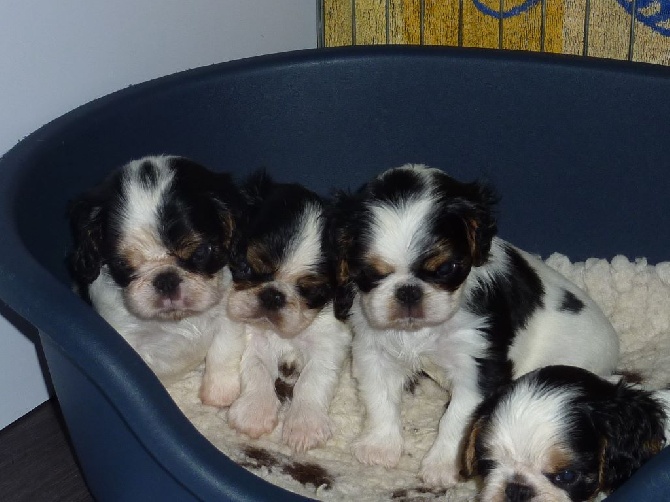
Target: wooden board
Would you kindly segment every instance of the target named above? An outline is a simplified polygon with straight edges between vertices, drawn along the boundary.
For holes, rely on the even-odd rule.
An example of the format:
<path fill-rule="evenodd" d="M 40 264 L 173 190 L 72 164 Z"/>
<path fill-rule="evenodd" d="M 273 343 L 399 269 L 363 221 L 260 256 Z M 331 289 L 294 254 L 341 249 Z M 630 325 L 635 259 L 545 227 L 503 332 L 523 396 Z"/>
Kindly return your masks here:
<path fill-rule="evenodd" d="M 379 44 L 418 44 L 475 47 L 549 52 L 617 59 L 627 59 L 670 65 L 670 0 L 323 0 L 324 46 Z"/>

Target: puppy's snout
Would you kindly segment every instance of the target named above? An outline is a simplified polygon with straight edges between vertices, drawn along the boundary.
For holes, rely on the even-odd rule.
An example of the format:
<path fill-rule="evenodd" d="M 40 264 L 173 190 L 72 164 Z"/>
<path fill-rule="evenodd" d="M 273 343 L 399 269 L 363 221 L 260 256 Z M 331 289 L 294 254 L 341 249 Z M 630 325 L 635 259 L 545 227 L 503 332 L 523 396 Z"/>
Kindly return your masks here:
<path fill-rule="evenodd" d="M 520 483 L 516 482 L 508 483 L 505 489 L 505 500 L 508 502 L 523 502 L 531 500 L 535 496 L 535 492 L 533 488 L 525 484 Z"/>
<path fill-rule="evenodd" d="M 395 292 L 395 296 L 398 301 L 403 305 L 409 307 L 417 305 L 421 300 L 423 296 L 422 290 L 419 286 L 415 285 L 404 285 L 397 288 Z"/>
<path fill-rule="evenodd" d="M 178 274 L 172 271 L 160 272 L 153 280 L 152 284 L 156 291 L 162 295 L 168 297 L 172 297 L 178 292 L 179 286 L 182 281 Z"/>
<path fill-rule="evenodd" d="M 269 287 L 262 290 L 259 294 L 259 299 L 263 307 L 268 310 L 278 310 L 283 307 L 286 303 L 286 298 L 285 294 L 278 290 L 272 287 Z"/>

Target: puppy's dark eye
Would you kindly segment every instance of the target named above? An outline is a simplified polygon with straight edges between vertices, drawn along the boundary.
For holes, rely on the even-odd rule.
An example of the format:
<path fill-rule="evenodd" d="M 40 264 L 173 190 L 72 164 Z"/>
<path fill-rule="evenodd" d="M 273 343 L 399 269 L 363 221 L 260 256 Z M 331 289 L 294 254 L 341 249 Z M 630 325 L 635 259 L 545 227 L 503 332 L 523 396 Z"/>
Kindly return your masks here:
<path fill-rule="evenodd" d="M 304 281 L 304 282 L 299 281 L 297 285 L 299 293 L 305 300 L 308 308 L 322 308 L 332 296 L 332 289 L 328 283 Z"/>
<path fill-rule="evenodd" d="M 120 257 L 111 258 L 108 263 L 109 271 L 112 277 L 120 286 L 124 287 L 128 286 L 133 279 L 134 271 L 128 261 Z"/>
<path fill-rule="evenodd" d="M 130 267 L 126 260 L 117 256 L 109 261 L 109 267 L 113 269 L 120 270 L 126 270 L 130 268 Z"/>
<path fill-rule="evenodd" d="M 579 477 L 579 473 L 572 470 L 567 469 L 556 473 L 546 475 L 552 483 L 558 486 L 565 486 L 570 485 L 577 481 Z"/>
<path fill-rule="evenodd" d="M 212 251 L 212 245 L 209 243 L 201 243 L 195 250 L 191 255 L 191 260 L 195 263 L 203 263 L 207 261 L 211 255 Z"/>
<path fill-rule="evenodd" d="M 454 261 L 446 261 L 439 266 L 435 270 L 435 275 L 440 278 L 447 278 L 455 274 L 460 271 L 461 267 L 461 263 Z"/>
<path fill-rule="evenodd" d="M 368 293 L 383 280 L 391 274 L 385 273 L 379 271 L 373 267 L 369 266 L 363 266 L 356 277 L 356 281 L 361 291 Z"/>

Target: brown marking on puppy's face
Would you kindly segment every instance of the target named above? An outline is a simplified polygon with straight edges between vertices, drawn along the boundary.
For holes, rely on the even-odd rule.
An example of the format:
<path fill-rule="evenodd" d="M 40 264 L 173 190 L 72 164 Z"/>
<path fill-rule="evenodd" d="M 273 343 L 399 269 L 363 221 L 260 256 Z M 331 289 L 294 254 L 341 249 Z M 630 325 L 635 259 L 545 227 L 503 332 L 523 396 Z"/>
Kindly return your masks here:
<path fill-rule="evenodd" d="M 367 272 L 376 277 L 385 277 L 393 273 L 395 269 L 392 265 L 385 261 L 382 257 L 375 254 L 370 254 L 365 260 Z"/>
<path fill-rule="evenodd" d="M 448 240 L 442 239 L 432 246 L 426 257 L 421 264 L 421 268 L 425 271 L 431 274 L 435 274 L 442 265 L 454 259 L 452 248 Z"/>
<path fill-rule="evenodd" d="M 247 247 L 246 254 L 246 260 L 254 275 L 262 277 L 268 275 L 277 274 L 277 265 L 272 258 L 269 251 L 264 243 L 256 241 L 252 243 Z"/>
<path fill-rule="evenodd" d="M 124 268 L 129 280 L 123 291 L 123 297 L 127 307 L 132 313 L 141 318 L 154 318 L 170 320 L 178 320 L 208 309 L 221 300 L 223 295 L 221 275 L 217 273 L 211 274 L 202 272 L 189 265 L 208 259 L 212 254 L 220 252 L 198 235 L 193 234 L 183 237 L 171 250 L 166 248 L 158 235 L 150 229 L 144 229 L 123 237 L 119 243 L 118 256 L 110 265 L 114 272 Z"/>
<path fill-rule="evenodd" d="M 541 470 L 546 473 L 557 473 L 569 469 L 574 465 L 575 461 L 573 454 L 568 447 L 559 443 L 551 446 L 548 450 L 545 459 L 545 463 Z"/>
<path fill-rule="evenodd" d="M 234 284 L 228 303 L 228 312 L 233 319 L 273 330 L 281 337 L 291 338 L 301 333 L 311 324 L 323 307 L 332 297 L 332 278 L 325 263 L 325 253 L 322 247 L 323 222 L 321 205 L 303 191 L 290 187 L 285 190 L 300 192 L 306 199 L 302 203 L 299 199 L 291 201 L 296 206 L 285 208 L 286 198 L 274 201 L 279 207 L 261 211 L 263 217 L 250 225 L 249 234 L 237 242 L 231 266 Z M 277 222 L 264 221 L 277 217 Z"/>

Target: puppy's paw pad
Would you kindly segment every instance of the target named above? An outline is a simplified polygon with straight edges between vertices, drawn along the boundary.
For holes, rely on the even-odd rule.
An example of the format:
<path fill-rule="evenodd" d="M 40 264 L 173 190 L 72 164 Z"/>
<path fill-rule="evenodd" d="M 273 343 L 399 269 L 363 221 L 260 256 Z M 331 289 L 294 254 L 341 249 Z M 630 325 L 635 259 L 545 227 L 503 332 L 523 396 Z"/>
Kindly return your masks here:
<path fill-rule="evenodd" d="M 287 413 L 283 426 L 282 437 L 283 441 L 296 452 L 303 452 L 318 446 L 325 444 L 328 439 L 332 436 L 331 422 L 327 414 L 321 410 L 301 409 L 292 406 Z"/>
<path fill-rule="evenodd" d="M 240 383 L 238 375 L 219 378 L 209 378 L 205 375 L 199 392 L 199 396 L 202 403 L 209 406 L 224 407 L 230 406 L 240 395 Z"/>
<path fill-rule="evenodd" d="M 354 456 L 363 464 L 372 465 L 380 465 L 389 468 L 395 467 L 398 463 L 400 459 L 402 451 L 402 440 L 386 437 L 367 436 L 361 439 L 354 444 L 353 449 Z"/>
<path fill-rule="evenodd" d="M 422 462 L 420 473 L 420 477 L 425 484 L 430 486 L 448 488 L 453 486 L 462 481 L 460 477 L 459 470 L 449 462 L 436 460 L 438 461 L 431 460 L 428 455 Z"/>
<path fill-rule="evenodd" d="M 265 434 L 271 433 L 275 428 L 278 422 L 278 413 L 280 404 L 275 395 L 272 399 L 249 396 L 248 397 L 242 396 L 235 401 L 228 411 L 228 423 L 234 429 L 254 439 L 258 438 Z"/>

